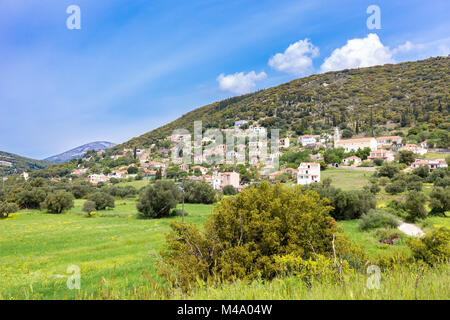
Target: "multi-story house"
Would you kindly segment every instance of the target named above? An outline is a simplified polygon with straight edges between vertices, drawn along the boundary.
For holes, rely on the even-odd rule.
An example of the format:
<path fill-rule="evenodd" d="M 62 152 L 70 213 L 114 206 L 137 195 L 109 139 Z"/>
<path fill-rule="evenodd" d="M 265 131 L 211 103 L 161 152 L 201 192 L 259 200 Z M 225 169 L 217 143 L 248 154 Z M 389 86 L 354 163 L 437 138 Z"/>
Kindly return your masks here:
<path fill-rule="evenodd" d="M 298 166 L 297 180 L 297 184 L 304 185 L 310 184 L 316 182 L 320 182 L 320 164 L 316 163 L 308 162 L 304 162 L 306 163 L 301 163 L 299 167 Z"/>

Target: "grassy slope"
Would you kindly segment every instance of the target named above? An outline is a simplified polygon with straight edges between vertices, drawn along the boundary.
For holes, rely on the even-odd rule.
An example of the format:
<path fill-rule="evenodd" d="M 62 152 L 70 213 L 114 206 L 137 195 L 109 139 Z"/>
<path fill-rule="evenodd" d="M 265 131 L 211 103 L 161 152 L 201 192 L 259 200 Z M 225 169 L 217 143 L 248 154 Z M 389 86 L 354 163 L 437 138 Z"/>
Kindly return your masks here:
<path fill-rule="evenodd" d="M 154 276 L 156 275 L 154 260 L 152 253 L 157 252 L 165 240 L 164 235 L 169 229 L 169 222 L 179 218 L 152 220 L 113 217 L 109 218 L 88 218 L 75 213 L 56 215 L 25 211 L 13 215 L 10 219 L 0 220 L 0 297 L 60 299 L 65 298 L 74 298 L 76 292 L 66 289 L 67 277 L 54 278 L 58 275 L 66 275 L 67 266 L 78 265 L 81 269 L 81 284 L 83 292 L 91 292 L 99 286 L 103 278 L 108 279 L 114 278 L 114 287 L 120 289 L 142 284 L 144 278 L 140 275 L 143 270 Z M 186 204 L 186 210 L 190 213 L 186 221 L 198 224 L 204 221 L 213 206 Z"/>
<path fill-rule="evenodd" d="M 331 168 L 321 172 L 321 180 L 328 178 L 332 178 L 332 186 L 346 190 L 357 190 L 361 189 L 368 184 L 369 180 L 368 180 L 373 173 L 373 172 L 359 170 L 339 169 L 335 169 Z"/>
<path fill-rule="evenodd" d="M 136 218 L 135 199 L 116 200 L 116 208 L 98 212 L 103 217 L 87 218 L 82 215 L 81 207 L 84 200 L 77 200 L 75 208 L 68 214 L 54 215 L 30 211 L 23 211 L 13 215 L 8 219 L 0 221 L 0 298 L 69 299 L 76 297 L 98 298 L 99 296 L 113 298 L 160 298 L 156 294 L 145 291 L 148 285 L 142 272 L 147 272 L 154 279 L 156 274 L 155 261 L 152 253 L 157 252 L 165 242 L 164 235 L 169 229 L 169 222 L 180 218 L 174 218 L 155 220 L 141 220 Z M 350 291 L 333 291 L 325 286 L 318 285 L 316 290 L 308 291 L 289 279 L 263 284 L 257 281 L 247 286 L 242 283 L 227 285 L 222 288 L 212 287 L 195 291 L 188 297 L 181 296 L 177 298 L 215 299 L 220 297 L 273 299 L 294 298 L 310 299 L 317 298 L 401 298 L 404 293 L 411 299 L 413 273 L 404 272 L 388 279 L 387 289 L 378 293 L 363 291 L 360 286 L 366 277 L 360 275 L 348 280 Z M 370 255 L 387 254 L 395 250 L 409 250 L 402 240 L 394 246 L 378 244 L 375 232 L 359 232 L 357 220 L 338 222 L 350 238 L 363 245 Z M 423 283 L 427 283 L 419 295 L 440 298 L 448 297 L 448 283 L 445 289 L 437 279 L 449 276 L 430 273 L 425 276 Z M 212 210 L 213 205 L 186 204 L 187 221 L 200 225 Z M 66 288 L 67 277 L 57 278 L 57 275 L 67 276 L 66 271 L 67 267 L 74 264 L 81 268 L 82 293 L 77 293 Z M 449 218 L 432 217 L 427 220 L 427 226 L 450 226 Z M 406 289 L 396 289 L 398 281 L 408 283 Z M 129 295 L 136 287 L 140 287 L 137 297 Z M 105 288 L 113 288 L 113 293 L 99 289 L 100 283 Z"/>

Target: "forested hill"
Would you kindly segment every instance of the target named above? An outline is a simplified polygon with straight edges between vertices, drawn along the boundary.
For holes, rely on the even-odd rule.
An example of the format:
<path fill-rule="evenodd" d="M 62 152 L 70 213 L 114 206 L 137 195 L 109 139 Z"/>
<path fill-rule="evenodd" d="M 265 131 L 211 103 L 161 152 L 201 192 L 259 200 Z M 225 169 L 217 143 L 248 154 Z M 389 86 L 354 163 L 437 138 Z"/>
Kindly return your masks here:
<path fill-rule="evenodd" d="M 23 157 L 15 154 L 0 151 L 0 174 L 1 176 L 10 174 L 17 173 L 27 172 L 44 168 L 53 164 L 50 162 Z"/>
<path fill-rule="evenodd" d="M 253 120 L 268 128 L 279 128 L 283 131 L 292 130 L 297 134 L 327 131 L 336 126 L 347 126 L 357 133 L 371 133 L 373 128 L 391 123 L 404 127 L 426 123 L 437 129 L 449 130 L 449 113 L 450 95 L 449 91 L 450 57 L 439 57 L 419 61 L 324 73 L 294 80 L 275 87 L 213 103 L 194 110 L 172 122 L 115 147 L 117 150 L 126 147 L 147 147 L 157 139 L 170 134 L 174 129 L 183 128 L 192 130 L 194 120 L 203 120 L 203 129 L 211 127 L 223 128 L 231 126 L 237 120 Z"/>

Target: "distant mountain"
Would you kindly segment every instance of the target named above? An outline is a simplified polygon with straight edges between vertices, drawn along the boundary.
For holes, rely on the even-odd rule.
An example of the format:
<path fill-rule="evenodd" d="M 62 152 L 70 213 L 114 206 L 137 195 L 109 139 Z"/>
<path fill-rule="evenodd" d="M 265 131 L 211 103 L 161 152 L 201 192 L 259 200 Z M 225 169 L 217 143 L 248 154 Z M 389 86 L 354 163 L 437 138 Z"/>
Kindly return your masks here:
<path fill-rule="evenodd" d="M 92 150 L 98 151 L 110 148 L 116 145 L 116 144 L 110 142 L 102 141 L 97 141 L 80 146 L 60 154 L 44 159 L 44 161 L 56 162 L 60 163 L 61 162 L 66 162 L 77 158 L 81 158 L 87 151 Z"/>
<path fill-rule="evenodd" d="M 32 159 L 24 157 L 14 154 L 0 151 L 0 175 L 6 175 L 31 171 L 45 168 L 53 164 L 53 163 L 47 161 Z"/>

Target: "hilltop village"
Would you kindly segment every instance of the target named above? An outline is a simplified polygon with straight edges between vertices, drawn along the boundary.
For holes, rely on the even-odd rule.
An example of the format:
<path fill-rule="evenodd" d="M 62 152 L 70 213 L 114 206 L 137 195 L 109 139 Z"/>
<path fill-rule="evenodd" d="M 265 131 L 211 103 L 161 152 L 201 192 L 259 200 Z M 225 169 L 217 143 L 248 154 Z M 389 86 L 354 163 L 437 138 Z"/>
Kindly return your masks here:
<path fill-rule="evenodd" d="M 185 163 L 183 156 L 173 154 L 180 151 L 179 143 L 191 140 L 191 134 L 173 134 L 162 139 L 148 148 L 125 148 L 113 151 L 105 150 L 88 152 L 83 159 L 78 160 L 76 167 L 71 173 L 74 177 L 82 178 L 95 185 L 124 180 L 174 178 L 183 178 L 195 181 L 203 181 L 211 185 L 216 190 L 220 190 L 227 185 L 231 185 L 238 191 L 253 183 L 261 180 L 278 181 L 284 182 L 289 181 L 304 185 L 320 181 L 321 172 L 329 167 L 371 171 L 384 163 L 397 162 L 404 164 L 402 170 L 409 172 L 421 166 L 428 166 L 430 171 L 448 166 L 445 159 L 426 159 L 426 153 L 437 150 L 429 146 L 426 140 L 419 143 L 414 143 L 408 139 L 408 132 L 391 130 L 391 134 L 375 137 L 351 136 L 346 128 L 342 132 L 337 128 L 331 133 L 297 135 L 290 133 L 278 139 L 278 152 L 271 153 L 272 140 L 262 141 L 248 137 L 261 137 L 267 133 L 265 128 L 246 120 L 235 121 L 234 127 L 222 130 L 226 133 L 239 132 L 244 136 L 244 143 L 233 145 L 231 150 L 227 144 L 218 144 L 213 137 L 202 137 L 202 152 L 200 156 L 192 156 L 190 163 Z"/>

